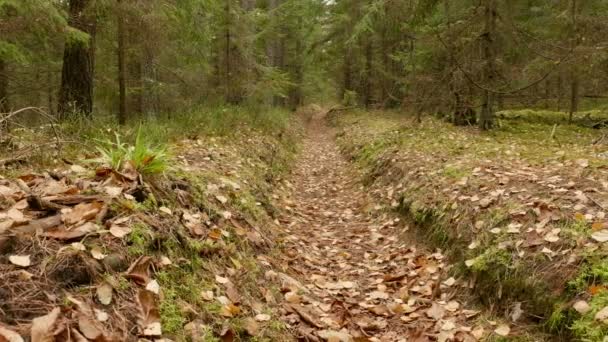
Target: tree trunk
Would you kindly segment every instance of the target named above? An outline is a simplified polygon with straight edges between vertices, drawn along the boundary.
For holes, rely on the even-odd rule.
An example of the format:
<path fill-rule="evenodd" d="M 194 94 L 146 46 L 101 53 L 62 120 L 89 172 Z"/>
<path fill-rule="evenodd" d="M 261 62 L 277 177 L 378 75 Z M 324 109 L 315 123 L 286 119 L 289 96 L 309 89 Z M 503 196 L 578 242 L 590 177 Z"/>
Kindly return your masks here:
<path fill-rule="evenodd" d="M 293 64 L 294 66 L 294 82 L 295 84 L 292 90 L 291 97 L 291 106 L 293 110 L 296 110 L 299 106 L 303 104 L 303 91 L 304 71 L 304 67 L 302 39 L 296 35 L 295 38 L 296 42 L 294 60 Z M 299 27 L 301 27 L 301 20 L 302 19 L 298 20 Z"/>
<path fill-rule="evenodd" d="M 571 88 L 570 101 L 570 105 L 568 121 L 571 124 L 573 121 L 574 114 L 578 111 L 579 93 L 579 79 L 575 72 L 573 72 L 572 75 Z"/>
<path fill-rule="evenodd" d="M 117 53 L 118 61 L 118 73 L 119 95 L 119 100 L 118 121 L 120 125 L 124 125 L 126 122 L 127 113 L 126 84 L 126 72 L 125 49 L 125 25 L 124 10 L 122 7 L 122 0 L 117 0 L 118 4 L 118 16 L 117 31 L 118 49 Z"/>
<path fill-rule="evenodd" d="M 563 95 L 562 73 L 561 69 L 558 73 L 557 82 L 557 110 L 558 112 L 561 111 L 561 107 Z"/>
<path fill-rule="evenodd" d="M 572 123 L 575 114 L 578 110 L 579 84 L 579 80 L 578 73 L 576 69 L 576 65 L 572 62 L 570 72 L 571 78 L 570 107 L 569 112 L 568 123 Z M 571 0 L 571 23 L 572 27 L 571 36 L 571 49 L 574 50 L 578 44 L 577 25 L 577 0 Z"/>
<path fill-rule="evenodd" d="M 59 98 L 58 109 L 59 114 L 64 117 L 70 113 L 81 113 L 90 117 L 93 107 L 94 59 L 94 40 L 96 29 L 96 19 L 94 14 L 88 14 L 87 10 L 91 1 L 89 0 L 70 0 L 69 5 L 69 19 L 68 24 L 72 27 L 86 33 L 90 36 L 87 42 L 80 42 L 72 40 L 67 41 L 64 50 L 62 74 L 62 79 Z"/>
<path fill-rule="evenodd" d="M 6 61 L 0 57 L 0 113 L 9 113 L 10 109 L 8 94 L 8 88 L 9 84 L 8 77 L 8 70 Z"/>
<path fill-rule="evenodd" d="M 545 81 L 545 102 L 544 107 L 545 109 L 549 109 L 550 107 L 550 100 L 551 94 L 550 89 L 551 83 L 549 78 L 548 77 Z"/>
<path fill-rule="evenodd" d="M 489 89 L 493 84 L 495 58 L 493 48 L 493 43 L 495 32 L 495 21 L 496 17 L 495 8 L 495 0 L 485 0 L 485 16 L 484 20 L 485 24 L 485 31 L 482 37 L 482 47 L 483 57 L 485 61 L 485 65 L 483 69 L 483 78 L 486 89 L 483 90 L 482 105 L 480 116 L 479 125 L 482 130 L 487 130 L 493 128 L 494 124 L 494 93 Z"/>
<path fill-rule="evenodd" d="M 225 21 L 226 25 L 225 30 L 225 61 L 224 59 L 225 67 L 225 98 L 227 102 L 231 103 L 235 102 L 233 91 L 232 81 L 231 48 L 231 11 L 230 0 L 226 0 L 225 9 Z"/>
<path fill-rule="evenodd" d="M 350 96 L 349 93 L 352 89 L 352 55 L 350 47 L 345 47 L 344 54 L 343 59 L 344 57 L 343 66 L 343 79 L 341 91 L 341 101 L 350 101 L 351 99 L 346 98 Z M 350 105 L 350 103 L 343 103 L 346 105 Z"/>
<path fill-rule="evenodd" d="M 373 54 L 373 44 L 371 36 L 367 37 L 367 41 L 365 47 L 366 60 L 365 69 L 364 94 L 364 98 L 363 100 L 365 108 L 369 108 L 372 103 L 372 76 Z"/>

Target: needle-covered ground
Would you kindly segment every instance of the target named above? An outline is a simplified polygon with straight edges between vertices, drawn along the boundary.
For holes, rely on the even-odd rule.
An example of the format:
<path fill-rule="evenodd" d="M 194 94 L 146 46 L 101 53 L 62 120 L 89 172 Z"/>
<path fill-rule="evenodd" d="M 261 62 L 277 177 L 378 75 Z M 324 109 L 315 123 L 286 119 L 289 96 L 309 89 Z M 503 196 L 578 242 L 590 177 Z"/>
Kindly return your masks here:
<path fill-rule="evenodd" d="M 294 328 L 301 339 L 307 341 L 475 341 L 509 334 L 510 326 L 480 319 L 478 311 L 471 309 L 460 295 L 465 284 L 446 275 L 451 266 L 440 251 L 417 246 L 405 233 L 408 228 L 405 223 L 370 196 L 361 183 L 361 177 L 339 151 L 332 131 L 325 127 L 320 117 L 312 120 L 292 176 L 286 184 L 280 198 L 284 211 L 280 221 L 286 228 L 283 244 L 285 251 L 283 265 L 287 274 L 270 274 L 283 279 L 286 321 Z"/>
<path fill-rule="evenodd" d="M 365 172 L 369 191 L 380 196 L 397 211 L 416 222 L 415 230 L 422 241 L 444 248 L 448 257 L 457 265 L 452 271 L 455 277 L 469 279 L 481 302 L 493 312 L 508 318 L 515 327 L 536 324 L 555 335 L 547 339 L 602 341 L 608 334 L 607 314 L 608 308 L 608 265 L 606 261 L 608 234 L 608 180 L 605 135 L 601 129 L 563 124 L 563 113 L 503 112 L 500 127 L 488 133 L 479 132 L 476 128 L 455 127 L 446 122 L 431 118 L 418 125 L 408 116 L 384 112 L 337 112 L 332 121 L 340 127 L 339 144 L 344 152 L 358 162 Z"/>

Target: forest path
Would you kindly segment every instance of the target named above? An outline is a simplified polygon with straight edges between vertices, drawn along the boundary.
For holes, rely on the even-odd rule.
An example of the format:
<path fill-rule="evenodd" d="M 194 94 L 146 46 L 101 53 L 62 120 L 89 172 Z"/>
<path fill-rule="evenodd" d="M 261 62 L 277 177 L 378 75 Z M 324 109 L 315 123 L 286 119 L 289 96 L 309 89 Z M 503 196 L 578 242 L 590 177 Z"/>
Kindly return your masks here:
<path fill-rule="evenodd" d="M 290 193 L 284 204 L 286 210 L 280 221 L 287 227 L 285 262 L 289 276 L 283 275 L 283 291 L 290 291 L 285 294 L 287 313 L 285 318 L 295 329 L 301 340 L 308 341 L 324 340 L 333 341 L 476 341 L 483 333 L 483 328 L 466 325 L 467 321 L 474 320 L 478 312 L 464 309 L 455 298 L 462 288 L 453 278 L 445 279 L 446 264 L 442 254 L 429 252 L 419 248 L 402 234 L 406 229 L 404 223 L 371 197 L 360 183 L 360 177 L 353 166 L 343 158 L 323 117 L 320 113 L 309 124 L 299 160 L 288 185 Z"/>

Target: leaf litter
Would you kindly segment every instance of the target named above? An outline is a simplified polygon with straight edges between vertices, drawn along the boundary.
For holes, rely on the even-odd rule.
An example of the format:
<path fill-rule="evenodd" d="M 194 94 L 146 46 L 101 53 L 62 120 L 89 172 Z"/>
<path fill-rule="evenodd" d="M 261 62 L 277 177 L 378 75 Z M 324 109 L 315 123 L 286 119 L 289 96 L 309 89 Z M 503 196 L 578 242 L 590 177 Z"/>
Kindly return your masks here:
<path fill-rule="evenodd" d="M 266 148 L 277 141 L 248 136 L 248 143 L 237 147 L 228 144 L 221 148 L 197 142 L 193 150 L 191 140 L 184 141 L 183 149 L 188 151 L 189 165 L 224 175 L 208 182 L 212 189 L 204 193 L 207 203 L 220 214 L 210 218 L 209 213 L 193 205 L 192 185 L 179 179 L 165 178 L 147 184 L 127 162 L 124 171 L 101 167 L 93 172 L 82 166 L 36 174 L 25 174 L 15 179 L 0 179 L 0 250 L 9 252 L 0 257 L 0 340 L 41 342 L 62 341 L 171 341 L 164 333 L 161 305 L 166 296 L 155 274 L 163 269 L 189 267 L 189 260 L 169 254 L 154 255 L 147 249 L 139 256 L 128 255 L 130 237 L 134 232 L 159 238 L 158 242 L 170 234 L 186 234 L 179 239 L 189 239 L 212 246 L 211 251 L 226 259 L 231 264 L 218 273 L 218 289 L 201 291 L 203 301 L 222 301 L 222 309 L 213 317 L 204 317 L 206 329 L 200 329 L 197 309 L 184 301 L 180 307 L 192 321 L 182 327 L 196 327 L 202 337 L 210 333 L 225 340 L 238 334 L 231 326 L 231 318 L 248 318 L 247 334 L 264 336 L 273 316 L 265 305 L 251 303 L 251 294 L 241 288 L 243 270 L 238 253 L 231 252 L 225 240 L 234 238 L 227 227 L 234 227 L 239 241 L 263 248 L 268 241 L 255 227 L 256 222 L 248 221 L 228 199 L 240 198 L 233 193 L 245 190 L 246 178 L 235 181 L 228 179 L 239 176 L 235 170 L 253 167 L 251 162 L 243 163 L 242 150 L 259 159 L 255 167 L 264 168 L 262 153 L 274 152 L 276 148 Z M 179 205 L 163 206 L 163 193 L 175 193 Z M 218 154 L 214 161 L 200 164 L 204 148 Z M 216 330 L 210 322 L 221 321 L 224 328 Z M 154 208 L 143 208 L 145 203 L 154 203 Z M 264 286 L 259 291 L 270 294 Z"/>
<path fill-rule="evenodd" d="M 399 219 L 379 210 L 368 210 L 375 207 L 382 208 L 366 192 L 357 181 L 359 177 L 341 156 L 328 131 L 319 125 L 309 130 L 311 134 L 305 141 L 301 158 L 294 171 L 293 178 L 286 182 L 277 196 L 284 211 L 280 221 L 285 227 L 285 256 L 283 262 L 289 275 L 270 274 L 282 279 L 284 295 L 284 320 L 298 331 L 302 340 L 346 341 L 432 341 L 476 341 L 488 336 L 482 327 L 477 325 L 475 317 L 478 313 L 454 298 L 459 285 L 456 279 L 448 277 L 446 273 L 449 267 L 440 251 L 427 251 L 402 238 L 401 232 L 407 229 Z M 489 200 L 482 205 L 491 205 Z"/>

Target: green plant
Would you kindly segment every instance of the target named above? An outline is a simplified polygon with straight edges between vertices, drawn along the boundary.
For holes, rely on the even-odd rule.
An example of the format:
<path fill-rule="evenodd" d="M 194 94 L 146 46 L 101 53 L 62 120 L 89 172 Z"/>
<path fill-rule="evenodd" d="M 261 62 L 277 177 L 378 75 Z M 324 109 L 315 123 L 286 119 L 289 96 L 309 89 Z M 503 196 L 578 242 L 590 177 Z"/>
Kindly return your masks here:
<path fill-rule="evenodd" d="M 165 146 L 159 145 L 153 145 L 146 140 L 142 134 L 141 126 L 137 132 L 133 146 L 121 141 L 120 134 L 115 133 L 115 141 L 107 141 L 98 140 L 98 144 L 97 149 L 102 156 L 92 161 L 107 164 L 114 170 L 121 170 L 127 162 L 131 163 L 134 168 L 142 175 L 149 175 L 162 173 L 168 168 L 168 154 Z"/>

